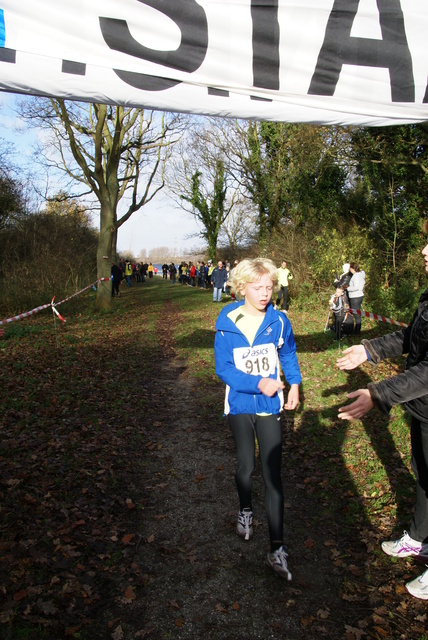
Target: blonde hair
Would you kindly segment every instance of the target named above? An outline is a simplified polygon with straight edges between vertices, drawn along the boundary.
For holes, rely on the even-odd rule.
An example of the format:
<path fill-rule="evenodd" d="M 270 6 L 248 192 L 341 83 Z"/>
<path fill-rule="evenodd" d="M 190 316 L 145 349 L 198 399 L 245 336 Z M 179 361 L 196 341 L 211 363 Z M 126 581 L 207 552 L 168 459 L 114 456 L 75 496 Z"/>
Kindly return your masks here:
<path fill-rule="evenodd" d="M 245 259 L 239 262 L 230 272 L 228 283 L 233 293 L 238 293 L 246 286 L 244 284 L 258 282 L 262 276 L 266 274 L 272 281 L 274 289 L 277 285 L 278 279 L 277 268 L 274 262 L 269 259 L 263 258 L 256 258 L 252 259 Z"/>

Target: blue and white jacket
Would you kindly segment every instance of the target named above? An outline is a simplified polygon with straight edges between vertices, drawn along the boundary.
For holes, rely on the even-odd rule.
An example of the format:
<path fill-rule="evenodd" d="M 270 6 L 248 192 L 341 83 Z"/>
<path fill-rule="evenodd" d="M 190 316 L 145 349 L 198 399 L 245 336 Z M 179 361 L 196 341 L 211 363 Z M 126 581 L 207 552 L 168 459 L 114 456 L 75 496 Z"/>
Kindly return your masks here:
<path fill-rule="evenodd" d="M 296 353 L 296 346 L 290 322 L 284 313 L 275 310 L 271 303 L 267 306 L 265 316 L 252 345 L 231 319 L 226 316 L 235 308 L 244 305 L 244 300 L 227 305 L 221 310 L 216 323 L 215 352 L 215 361 L 216 373 L 226 385 L 225 414 L 277 414 L 282 410 L 284 403 L 284 394 L 281 390 L 271 397 L 262 394 L 257 387 L 262 377 L 269 377 L 280 380 L 280 365 L 288 384 L 300 384 L 301 376 Z"/>

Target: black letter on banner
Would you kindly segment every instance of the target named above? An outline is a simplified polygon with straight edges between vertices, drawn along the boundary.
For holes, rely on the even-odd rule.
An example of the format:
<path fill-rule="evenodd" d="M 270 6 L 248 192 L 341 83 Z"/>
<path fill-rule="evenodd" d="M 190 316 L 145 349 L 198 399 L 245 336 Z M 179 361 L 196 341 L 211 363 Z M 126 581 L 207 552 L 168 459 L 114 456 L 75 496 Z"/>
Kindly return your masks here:
<path fill-rule="evenodd" d="M 208 28 L 205 10 L 193 0 L 137 0 L 159 11 L 174 21 L 181 31 L 181 44 L 176 50 L 160 51 L 146 47 L 134 39 L 130 32 L 126 21 L 122 20 L 103 17 L 99 18 L 102 34 L 107 44 L 110 48 L 132 56 L 185 72 L 192 73 L 200 67 L 205 58 L 208 45 Z M 117 74 L 127 83 L 138 88 L 153 91 L 167 89 L 181 82 L 166 78 L 116 70 Z"/>
<path fill-rule="evenodd" d="M 16 50 L 7 48 L 0 47 L 0 61 L 10 63 L 16 63 Z"/>
<path fill-rule="evenodd" d="M 278 11 L 278 0 L 251 0 L 251 12 L 253 28 L 253 82 L 254 86 L 268 89 L 279 90 L 279 34 Z"/>
<path fill-rule="evenodd" d="M 334 94 L 343 64 L 384 68 L 389 68 L 391 87 L 391 98 L 393 102 L 415 102 L 415 92 L 412 62 L 405 31 L 404 19 L 399 0 L 377 0 L 382 36 L 382 40 L 350 37 L 353 22 L 358 10 L 359 0 L 335 0 L 328 22 L 324 42 L 321 49 L 308 93 L 314 95 L 323 95 L 330 96 Z"/>

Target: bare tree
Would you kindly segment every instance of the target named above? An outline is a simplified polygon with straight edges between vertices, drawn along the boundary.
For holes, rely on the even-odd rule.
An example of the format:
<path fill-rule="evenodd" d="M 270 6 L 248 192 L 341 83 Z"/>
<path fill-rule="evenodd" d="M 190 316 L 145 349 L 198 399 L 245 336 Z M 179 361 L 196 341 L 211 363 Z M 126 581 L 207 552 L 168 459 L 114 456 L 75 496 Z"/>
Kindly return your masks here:
<path fill-rule="evenodd" d="M 246 199 L 240 199 L 233 208 L 223 225 L 219 235 L 219 244 L 222 246 L 228 246 L 233 253 L 248 246 L 252 243 L 257 240 L 257 212 Z"/>
<path fill-rule="evenodd" d="M 10 224 L 17 224 L 22 217 L 26 214 L 29 208 L 29 204 L 26 189 L 26 181 L 22 175 L 22 171 L 15 166 L 12 161 L 15 151 L 13 145 L 0 138 L 0 232 Z"/>
<path fill-rule="evenodd" d="M 205 241 L 210 257 L 215 258 L 219 236 L 224 230 L 224 226 L 229 216 L 236 206 L 239 200 L 239 185 L 230 171 L 229 162 L 216 136 L 210 119 L 201 119 L 189 130 L 176 149 L 174 161 L 169 164 L 167 175 L 168 188 L 174 199 L 175 204 L 189 213 L 200 223 L 201 229 L 199 235 Z"/>
<path fill-rule="evenodd" d="M 110 105 L 66 102 L 62 100 L 34 98 L 22 103 L 20 109 L 21 114 L 30 124 L 48 132 L 43 144 L 41 154 L 48 167 L 60 171 L 69 183 L 79 183 L 83 190 L 73 197 L 95 197 L 100 212 L 100 229 L 97 253 L 97 274 L 99 278 L 109 277 L 111 265 L 116 255 L 117 230 L 136 211 L 152 200 L 164 186 L 164 169 L 173 145 L 179 139 L 183 118 L 177 115 Z M 98 289 L 97 304 L 98 309 L 109 307 L 111 303 L 110 288 L 101 285 Z M 120 201 L 125 212 L 118 216 Z"/>

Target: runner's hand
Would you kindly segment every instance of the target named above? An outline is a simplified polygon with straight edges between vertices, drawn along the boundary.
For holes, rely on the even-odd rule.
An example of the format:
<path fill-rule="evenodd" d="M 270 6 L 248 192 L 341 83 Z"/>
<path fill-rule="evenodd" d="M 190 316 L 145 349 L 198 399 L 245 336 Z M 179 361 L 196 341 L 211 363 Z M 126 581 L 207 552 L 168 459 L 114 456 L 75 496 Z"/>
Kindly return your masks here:
<path fill-rule="evenodd" d="M 289 410 L 293 410 L 295 409 L 299 402 L 299 385 L 293 383 L 290 387 L 287 399 L 287 401 L 284 405 L 284 409 Z"/>
<path fill-rule="evenodd" d="M 343 351 L 343 357 L 339 358 L 336 362 L 337 367 L 342 370 L 350 370 L 355 368 L 367 360 L 367 354 L 364 345 L 355 345 L 348 348 Z"/>
<path fill-rule="evenodd" d="M 275 395 L 277 391 L 284 388 L 284 382 L 280 381 L 270 378 L 262 378 L 259 383 L 258 387 L 262 394 L 271 397 Z"/>

